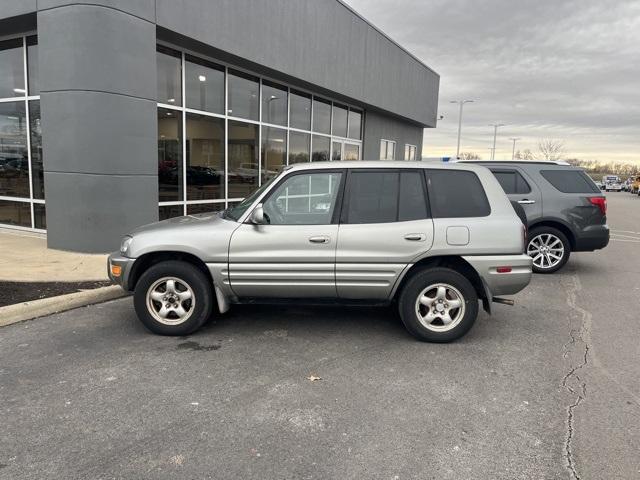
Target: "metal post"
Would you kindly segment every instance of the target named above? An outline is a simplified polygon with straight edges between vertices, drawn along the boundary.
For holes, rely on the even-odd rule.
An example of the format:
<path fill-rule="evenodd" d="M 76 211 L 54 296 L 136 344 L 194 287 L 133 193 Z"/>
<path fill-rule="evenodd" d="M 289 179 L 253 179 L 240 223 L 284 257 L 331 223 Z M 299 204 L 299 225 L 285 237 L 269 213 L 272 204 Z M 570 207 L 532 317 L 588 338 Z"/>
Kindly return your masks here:
<path fill-rule="evenodd" d="M 456 158 L 459 158 L 460 153 L 461 135 L 462 118 L 463 112 L 463 105 L 466 103 L 471 103 L 474 101 L 472 100 L 460 100 L 458 101 L 450 101 L 450 103 L 454 103 L 459 104 L 459 123 L 458 128 L 457 143 Z"/>
<path fill-rule="evenodd" d="M 513 160 L 515 160 L 515 147 L 517 140 L 521 139 L 519 138 L 511 138 L 509 139 L 513 141 L 512 159 Z"/>
<path fill-rule="evenodd" d="M 490 124 L 489 126 L 495 127 L 494 128 L 494 135 L 492 153 L 491 160 L 495 160 L 496 142 L 497 135 L 497 131 L 499 127 L 504 126 L 504 124 Z"/>

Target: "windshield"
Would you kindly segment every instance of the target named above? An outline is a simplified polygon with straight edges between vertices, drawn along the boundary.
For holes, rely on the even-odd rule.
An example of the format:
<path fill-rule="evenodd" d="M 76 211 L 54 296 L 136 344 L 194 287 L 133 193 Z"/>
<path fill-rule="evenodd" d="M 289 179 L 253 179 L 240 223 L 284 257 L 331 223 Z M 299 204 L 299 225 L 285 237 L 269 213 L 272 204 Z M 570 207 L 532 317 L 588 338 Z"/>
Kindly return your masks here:
<path fill-rule="evenodd" d="M 278 176 L 272 178 L 235 206 L 227 208 L 223 213 L 222 218 L 229 219 L 237 221 L 253 203 L 273 182 Z"/>

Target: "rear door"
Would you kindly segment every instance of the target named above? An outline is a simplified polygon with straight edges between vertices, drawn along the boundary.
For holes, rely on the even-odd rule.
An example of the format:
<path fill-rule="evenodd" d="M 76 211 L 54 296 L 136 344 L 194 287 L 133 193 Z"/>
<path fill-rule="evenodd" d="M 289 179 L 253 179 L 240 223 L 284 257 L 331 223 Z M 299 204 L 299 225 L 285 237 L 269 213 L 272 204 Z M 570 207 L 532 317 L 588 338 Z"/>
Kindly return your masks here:
<path fill-rule="evenodd" d="M 523 207 L 529 224 L 531 224 L 542 217 L 543 211 L 543 202 L 541 192 L 539 188 L 531 178 L 522 170 L 516 167 L 490 167 L 490 169 L 511 201 L 515 201 Z"/>
<path fill-rule="evenodd" d="M 351 169 L 348 174 L 339 229 L 336 257 L 336 286 L 339 297 L 347 299 L 387 299 L 400 273 L 414 258 L 430 249 L 433 241 L 433 223 L 429 214 L 424 172 L 418 169 Z"/>

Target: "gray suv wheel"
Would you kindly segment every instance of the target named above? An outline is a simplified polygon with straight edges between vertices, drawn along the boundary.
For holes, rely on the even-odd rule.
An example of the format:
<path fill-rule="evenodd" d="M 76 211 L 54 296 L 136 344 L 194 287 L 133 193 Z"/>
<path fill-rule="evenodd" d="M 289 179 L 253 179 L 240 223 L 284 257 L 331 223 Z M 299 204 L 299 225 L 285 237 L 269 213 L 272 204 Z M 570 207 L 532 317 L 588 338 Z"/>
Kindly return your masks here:
<path fill-rule="evenodd" d="M 533 264 L 532 268 L 535 273 L 552 273 L 557 271 L 563 267 L 569 259 L 571 248 L 570 244 L 566 236 L 560 231 L 551 227 L 539 227 L 532 230 L 528 235 L 527 253 L 533 260 Z"/>

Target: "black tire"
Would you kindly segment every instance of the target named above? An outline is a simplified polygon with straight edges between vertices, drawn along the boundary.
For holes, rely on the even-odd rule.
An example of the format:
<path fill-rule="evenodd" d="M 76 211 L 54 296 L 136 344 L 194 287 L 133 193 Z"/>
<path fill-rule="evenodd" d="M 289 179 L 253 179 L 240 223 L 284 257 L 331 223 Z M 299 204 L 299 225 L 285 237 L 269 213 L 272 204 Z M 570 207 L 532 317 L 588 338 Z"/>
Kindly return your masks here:
<path fill-rule="evenodd" d="M 444 343 L 453 341 L 465 335 L 471 328 L 475 322 L 478 312 L 478 297 L 475 289 L 468 279 L 456 271 L 448 268 L 437 267 L 419 269 L 412 273 L 410 277 L 403 287 L 398 300 L 399 313 L 403 323 L 409 332 L 421 341 Z M 436 319 L 428 328 L 418 315 L 417 309 L 428 312 L 430 307 L 416 305 L 423 294 L 426 288 L 439 284 L 443 284 L 454 288 L 461 297 L 461 305 L 465 308 L 461 311 L 457 309 L 451 309 L 450 317 L 460 313 L 460 318 L 454 321 L 455 325 L 447 330 L 442 330 L 445 326 L 441 319 Z M 445 294 L 450 295 L 451 291 L 447 290 Z M 455 294 L 450 296 L 455 299 Z"/>
<path fill-rule="evenodd" d="M 531 230 L 528 235 L 527 246 L 527 253 L 535 260 L 532 268 L 534 273 L 545 274 L 552 274 L 563 268 L 569 259 L 571 252 L 571 245 L 565 234 L 559 230 L 552 227 L 538 227 Z M 537 236 L 552 235 L 562 242 L 563 251 L 561 260 L 552 266 L 548 267 L 544 265 L 536 265 L 535 255 L 531 253 L 531 243 Z"/>
<path fill-rule="evenodd" d="M 181 336 L 188 335 L 200 328 L 211 315 L 213 306 L 213 286 L 205 274 L 194 265 L 180 261 L 164 261 L 152 266 L 142 274 L 136 285 L 134 293 L 134 306 L 138 317 L 145 327 L 155 334 L 173 336 Z M 169 314 L 169 318 L 164 320 L 177 322 L 172 324 L 162 323 L 149 309 L 161 307 L 163 302 L 154 302 L 148 307 L 147 295 L 151 287 L 167 278 L 173 278 L 190 288 L 190 292 L 194 301 L 193 305 L 187 300 L 174 299 L 187 311 L 188 317 L 181 323 L 177 314 Z"/>

